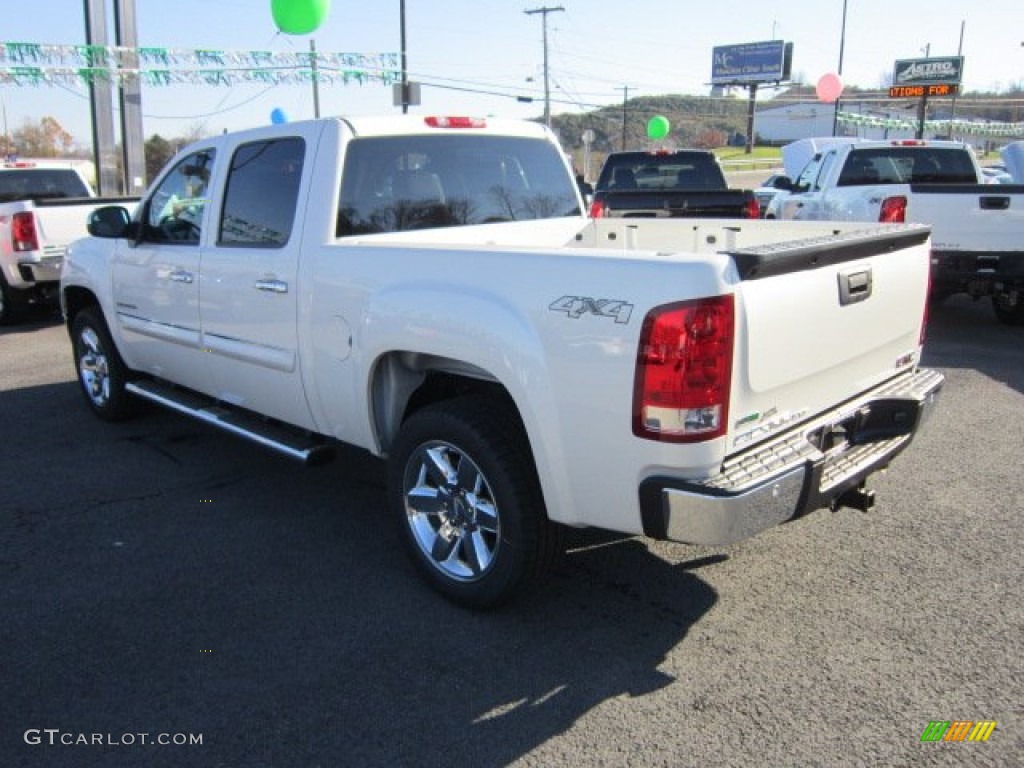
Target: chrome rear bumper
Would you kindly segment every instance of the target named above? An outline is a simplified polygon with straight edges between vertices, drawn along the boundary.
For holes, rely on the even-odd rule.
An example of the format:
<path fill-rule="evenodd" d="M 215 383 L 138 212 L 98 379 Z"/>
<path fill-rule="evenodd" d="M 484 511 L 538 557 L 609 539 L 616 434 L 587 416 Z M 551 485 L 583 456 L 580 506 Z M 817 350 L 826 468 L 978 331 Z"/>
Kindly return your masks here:
<path fill-rule="evenodd" d="M 883 468 L 906 447 L 931 414 L 945 378 L 938 371 L 922 370 L 891 380 L 759 446 L 726 460 L 719 475 L 700 481 L 684 481 L 662 476 L 647 478 L 640 486 L 640 507 L 645 534 L 653 538 L 708 545 L 732 543 L 819 508 L 845 505 L 849 492 L 860 487 L 869 475 Z"/>

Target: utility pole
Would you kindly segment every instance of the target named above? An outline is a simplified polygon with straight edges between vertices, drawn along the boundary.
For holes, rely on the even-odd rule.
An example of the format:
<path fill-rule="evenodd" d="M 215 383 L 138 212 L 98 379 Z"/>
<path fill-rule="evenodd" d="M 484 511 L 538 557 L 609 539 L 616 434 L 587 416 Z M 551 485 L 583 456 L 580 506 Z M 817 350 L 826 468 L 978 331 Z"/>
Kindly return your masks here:
<path fill-rule="evenodd" d="M 847 13 L 847 0 L 843 0 L 841 33 L 837 74 L 841 77 L 843 70 Z M 833 136 L 837 136 L 838 121 L 838 117 L 840 109 L 840 99 L 837 95 L 834 105 L 834 111 L 832 131 Z M 753 140 L 748 137 L 748 141 Z"/>
<path fill-rule="evenodd" d="M 629 86 L 621 86 L 619 89 L 623 90 L 622 119 L 621 149 L 626 151 L 627 133 L 627 106 Z"/>
<path fill-rule="evenodd" d="M 547 15 L 552 12 L 561 12 L 565 10 L 563 6 L 551 7 L 544 6 L 539 8 L 524 10 L 524 14 L 531 15 L 539 13 L 542 14 L 543 38 L 543 58 L 544 80 L 544 122 L 549 128 L 551 124 L 548 53 L 547 28 Z"/>
<path fill-rule="evenodd" d="M 954 122 L 956 111 L 956 106 L 957 96 L 954 92 L 951 105 L 949 127 L 949 138 L 952 139 L 953 135 Z M 965 20 L 962 20 L 960 30 L 958 51 L 957 55 L 962 57 L 965 25 Z"/>

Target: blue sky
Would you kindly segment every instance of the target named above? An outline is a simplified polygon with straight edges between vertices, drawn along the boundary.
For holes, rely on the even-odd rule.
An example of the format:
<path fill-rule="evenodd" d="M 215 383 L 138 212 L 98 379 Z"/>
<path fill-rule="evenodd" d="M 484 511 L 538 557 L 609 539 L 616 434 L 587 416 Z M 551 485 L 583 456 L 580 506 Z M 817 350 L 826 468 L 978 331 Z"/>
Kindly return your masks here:
<path fill-rule="evenodd" d="M 794 44 L 793 75 L 813 85 L 822 74 L 838 70 L 843 0 L 736 0 L 716 3 L 679 0 L 562 0 L 555 2 L 492 0 L 405 0 L 409 78 L 444 84 L 449 88 L 424 87 L 418 112 L 536 117 L 542 112 L 542 15 L 526 15 L 523 10 L 561 5 L 565 10 L 547 15 L 553 113 L 576 112 L 598 105 L 621 103 L 624 85 L 632 96 L 670 93 L 707 94 L 713 46 L 781 39 Z M 923 57 L 927 46 L 931 56 L 956 55 L 963 21 L 964 87 L 997 91 L 1024 80 L 1024 5 L 1018 0 L 987 0 L 981 4 L 943 0 L 848 0 L 843 72 L 846 84 L 877 88 L 897 59 Z M 308 37 L 280 34 L 273 24 L 270 0 L 137 0 L 138 33 L 142 46 L 193 49 L 308 51 L 311 37 L 320 52 L 399 52 L 399 0 L 334 1 L 325 23 Z M 146 86 L 143 91 L 144 133 L 175 137 L 197 129 L 211 133 L 269 123 L 276 108 L 293 120 L 314 116 L 310 86 L 245 84 L 233 86 Z M 0 97 L 10 130 L 45 116 L 53 116 L 83 144 L 89 142 L 89 112 L 84 87 L 0 85 Z M 84 44 L 83 0 L 17 0 L 27 12 L 5 13 L 0 42 Z M 321 115 L 393 113 L 391 86 L 350 84 L 320 88 Z M 518 103 L 516 95 L 535 97 L 533 104 Z"/>

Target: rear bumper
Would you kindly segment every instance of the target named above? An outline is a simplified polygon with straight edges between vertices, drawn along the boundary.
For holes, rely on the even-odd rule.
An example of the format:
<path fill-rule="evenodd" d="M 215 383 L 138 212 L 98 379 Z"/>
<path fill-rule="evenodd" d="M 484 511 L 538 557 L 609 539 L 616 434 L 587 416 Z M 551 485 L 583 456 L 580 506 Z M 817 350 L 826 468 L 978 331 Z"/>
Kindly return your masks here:
<path fill-rule="evenodd" d="M 941 294 L 965 291 L 974 295 L 988 295 L 996 284 L 1024 282 L 1024 251 L 980 253 L 965 251 L 946 251 L 932 250 L 931 263 L 933 291 Z"/>
<path fill-rule="evenodd" d="M 945 377 L 931 370 L 919 370 L 886 383 L 762 445 L 727 460 L 719 474 L 703 481 L 686 481 L 665 477 L 651 477 L 642 482 L 639 491 L 644 534 L 652 538 L 715 546 L 738 541 L 817 509 L 838 504 L 846 493 L 859 487 L 870 474 L 883 468 L 906 447 L 932 411 Z"/>
<path fill-rule="evenodd" d="M 16 254 L 17 259 L 12 268 L 7 270 L 9 284 L 15 287 L 26 288 L 43 283 L 59 283 L 64 256 L 63 252 L 50 254 L 43 254 L 37 251 L 28 253 Z"/>

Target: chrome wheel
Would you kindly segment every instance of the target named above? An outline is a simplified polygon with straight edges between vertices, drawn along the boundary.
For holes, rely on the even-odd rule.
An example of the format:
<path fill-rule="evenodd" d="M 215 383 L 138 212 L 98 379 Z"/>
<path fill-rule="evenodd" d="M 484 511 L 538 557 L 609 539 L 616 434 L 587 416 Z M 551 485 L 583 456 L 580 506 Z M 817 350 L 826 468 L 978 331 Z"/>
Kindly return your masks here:
<path fill-rule="evenodd" d="M 131 416 L 134 412 L 136 404 L 126 389 L 130 373 L 120 356 L 98 307 L 88 307 L 78 312 L 73 319 L 71 333 L 74 361 L 82 392 L 87 404 L 97 416 L 109 421 L 120 421 Z"/>
<path fill-rule="evenodd" d="M 90 327 L 85 327 L 79 335 L 78 368 L 81 382 L 86 395 L 97 408 L 106 406 L 110 398 L 110 375 L 108 361 L 101 342 L 95 330 Z"/>
<path fill-rule="evenodd" d="M 516 595 L 528 586 L 537 583 L 562 550 L 562 528 L 549 522 L 528 442 L 518 415 L 508 401 L 496 395 L 468 394 L 421 407 L 406 419 L 388 450 L 387 493 L 389 511 L 400 530 L 400 537 L 418 573 L 438 592 L 459 605 L 475 609 L 493 608 Z"/>
<path fill-rule="evenodd" d="M 413 539 L 430 564 L 448 578 L 463 582 L 477 580 L 485 576 L 494 564 L 501 541 L 501 530 L 498 505 L 489 483 L 475 462 L 455 445 L 441 441 L 431 441 L 417 447 L 406 464 L 403 492 L 407 522 Z"/>

